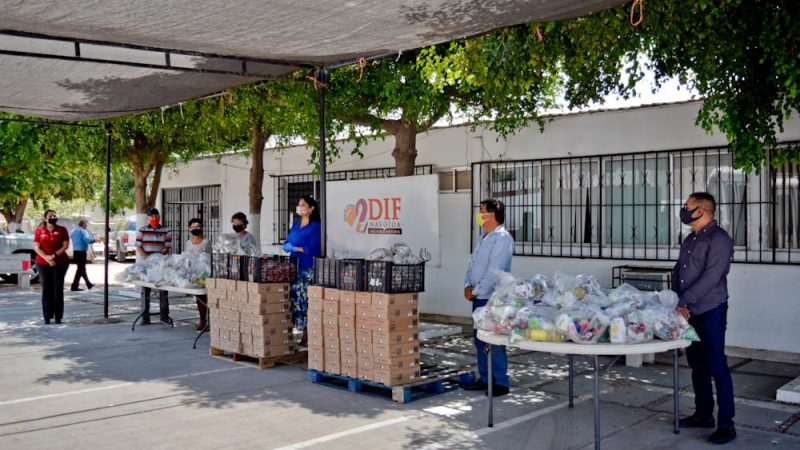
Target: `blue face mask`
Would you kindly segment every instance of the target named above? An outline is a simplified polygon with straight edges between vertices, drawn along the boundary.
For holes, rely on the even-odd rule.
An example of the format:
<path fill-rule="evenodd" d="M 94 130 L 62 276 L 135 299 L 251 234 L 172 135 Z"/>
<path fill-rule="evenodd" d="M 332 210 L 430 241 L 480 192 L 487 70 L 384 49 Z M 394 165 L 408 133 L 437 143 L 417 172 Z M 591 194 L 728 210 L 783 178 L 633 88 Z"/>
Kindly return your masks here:
<path fill-rule="evenodd" d="M 689 210 L 684 207 L 679 210 L 679 216 L 682 223 L 688 225 L 702 217 L 702 215 L 697 217 L 692 217 L 695 212 L 699 207 L 694 208 L 696 209 Z"/>

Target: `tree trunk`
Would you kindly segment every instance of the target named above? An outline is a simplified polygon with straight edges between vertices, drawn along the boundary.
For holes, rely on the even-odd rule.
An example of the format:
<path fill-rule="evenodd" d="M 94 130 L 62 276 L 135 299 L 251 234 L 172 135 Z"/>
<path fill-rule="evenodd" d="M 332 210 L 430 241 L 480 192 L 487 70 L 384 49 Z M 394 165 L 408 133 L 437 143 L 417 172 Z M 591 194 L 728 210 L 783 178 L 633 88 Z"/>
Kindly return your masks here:
<path fill-rule="evenodd" d="M 9 233 L 14 233 L 21 227 L 28 201 L 27 197 L 23 199 L 19 199 L 16 205 L 13 209 L 0 209 L 0 212 L 6 220 Z"/>
<path fill-rule="evenodd" d="M 264 167 L 263 156 L 264 148 L 270 133 L 265 133 L 262 127 L 262 122 L 259 120 L 253 124 L 251 132 L 251 165 L 249 183 L 249 205 L 250 221 L 249 230 L 254 236 L 259 244 L 261 241 L 260 233 L 261 229 L 261 213 L 263 201 L 263 189 Z"/>
<path fill-rule="evenodd" d="M 395 147 L 391 155 L 395 158 L 396 170 L 396 176 L 411 176 L 415 174 L 415 164 L 417 153 L 416 147 L 417 125 L 414 121 L 410 123 L 400 120 L 395 123 L 389 130 L 395 137 Z"/>

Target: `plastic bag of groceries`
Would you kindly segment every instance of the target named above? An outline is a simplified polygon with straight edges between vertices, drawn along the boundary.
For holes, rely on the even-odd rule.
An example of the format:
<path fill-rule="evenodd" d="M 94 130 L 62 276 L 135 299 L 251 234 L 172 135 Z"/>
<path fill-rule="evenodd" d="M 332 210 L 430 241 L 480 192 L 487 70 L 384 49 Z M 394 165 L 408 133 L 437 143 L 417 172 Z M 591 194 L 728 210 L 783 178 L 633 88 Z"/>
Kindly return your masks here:
<path fill-rule="evenodd" d="M 654 336 L 652 329 L 647 323 L 642 311 L 637 310 L 629 313 L 623 317 L 614 317 L 611 321 L 609 329 L 610 341 L 613 344 L 637 344 L 652 341 Z"/>
<path fill-rule="evenodd" d="M 673 308 L 661 305 L 653 305 L 642 311 L 645 322 L 651 326 L 655 336 L 662 340 L 669 341 L 680 339 L 684 339 L 692 341 L 700 341 L 699 337 L 694 329 L 683 316 L 682 316 Z"/>
<path fill-rule="evenodd" d="M 522 337 L 527 340 L 545 342 L 562 342 L 566 340 L 566 336 L 556 325 L 556 319 L 559 314 L 558 310 L 549 306 L 537 305 L 535 306 L 526 306 L 519 309 L 515 318 L 517 330 L 521 332 Z"/>
<path fill-rule="evenodd" d="M 583 344 L 593 344 L 598 342 L 607 330 L 610 324 L 610 320 L 599 308 L 589 305 L 579 304 L 561 311 L 556 320 L 557 327 L 573 342 Z"/>
<path fill-rule="evenodd" d="M 606 297 L 599 283 L 593 276 L 585 274 L 580 274 L 576 276 L 572 276 L 556 270 L 554 280 L 555 290 L 561 294 L 572 292 L 577 300 L 583 300 L 587 295 L 591 295 L 601 297 Z"/>
<path fill-rule="evenodd" d="M 399 256 L 405 258 L 412 256 L 412 252 L 410 247 L 404 243 L 397 243 L 392 246 L 391 250 L 395 256 Z"/>
<path fill-rule="evenodd" d="M 370 252 L 369 257 L 370 261 L 392 261 L 393 256 L 392 251 L 386 248 L 378 248 Z"/>

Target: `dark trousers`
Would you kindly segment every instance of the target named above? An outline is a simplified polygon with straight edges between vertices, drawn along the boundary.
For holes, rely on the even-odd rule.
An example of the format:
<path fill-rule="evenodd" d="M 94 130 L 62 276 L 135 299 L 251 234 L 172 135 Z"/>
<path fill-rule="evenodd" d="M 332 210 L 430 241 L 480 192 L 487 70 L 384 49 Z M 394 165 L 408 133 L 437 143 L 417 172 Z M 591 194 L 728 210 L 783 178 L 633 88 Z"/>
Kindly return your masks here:
<path fill-rule="evenodd" d="M 507 372 L 508 366 L 506 348 L 505 346 L 491 345 L 492 356 L 491 367 L 492 365 L 493 384 L 508 387 L 510 387 L 510 381 Z M 473 329 L 473 338 L 477 353 L 477 359 L 480 378 L 483 381 L 488 383 L 488 363 L 487 344 L 477 338 L 477 329 Z M 472 307 L 473 313 L 477 308 L 486 306 L 488 299 L 476 299 L 472 301 Z"/>
<path fill-rule="evenodd" d="M 695 397 L 696 415 L 705 418 L 713 418 L 714 406 L 714 400 L 712 388 L 712 379 L 716 388 L 718 412 L 717 423 L 719 428 L 731 428 L 735 426 L 733 420 L 735 413 L 733 383 L 724 351 L 728 304 L 726 303 L 707 312 L 691 317 L 689 322 L 696 330 L 701 340 L 693 343 L 687 350 L 687 359 L 692 371 L 692 378 Z"/>
<path fill-rule="evenodd" d="M 150 318 L 150 302 L 151 288 L 143 287 L 141 306 L 144 321 L 148 321 Z M 168 292 L 160 289 L 159 294 L 159 298 L 160 318 L 163 320 L 169 318 L 169 309 Z"/>
<path fill-rule="evenodd" d="M 80 279 L 83 278 L 85 282 L 87 287 L 92 285 L 88 278 L 86 270 L 87 256 L 87 252 L 83 251 L 74 251 L 74 258 L 76 266 L 76 272 L 72 284 L 72 289 L 76 289 L 79 287 Z"/>
<path fill-rule="evenodd" d="M 62 321 L 64 309 L 64 280 L 68 268 L 68 264 L 59 264 L 55 266 L 36 264 L 40 279 L 42 294 L 42 306 L 44 319 L 48 321 L 54 318 L 58 321 Z"/>

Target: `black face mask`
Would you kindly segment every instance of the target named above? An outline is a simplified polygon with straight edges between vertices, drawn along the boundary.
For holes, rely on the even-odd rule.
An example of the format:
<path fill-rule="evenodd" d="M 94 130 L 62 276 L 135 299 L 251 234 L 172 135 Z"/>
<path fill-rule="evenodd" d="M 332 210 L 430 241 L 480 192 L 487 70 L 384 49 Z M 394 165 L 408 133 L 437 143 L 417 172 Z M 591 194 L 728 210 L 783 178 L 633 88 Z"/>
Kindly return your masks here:
<path fill-rule="evenodd" d="M 58 220 L 58 218 L 50 218 L 49 220 L 48 218 L 48 223 L 52 225 L 56 225 Z"/>
<path fill-rule="evenodd" d="M 193 229 L 189 232 L 194 236 L 199 236 L 203 234 L 202 229 Z"/>
<path fill-rule="evenodd" d="M 233 225 L 233 229 L 236 233 L 240 233 L 240 232 L 244 231 L 245 227 L 244 225 Z"/>

